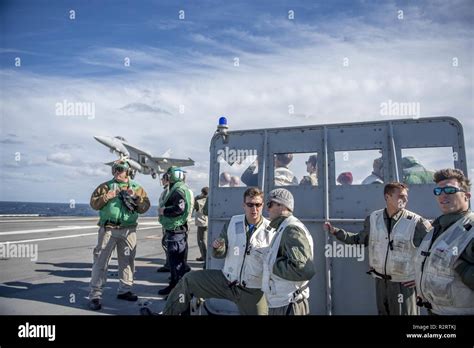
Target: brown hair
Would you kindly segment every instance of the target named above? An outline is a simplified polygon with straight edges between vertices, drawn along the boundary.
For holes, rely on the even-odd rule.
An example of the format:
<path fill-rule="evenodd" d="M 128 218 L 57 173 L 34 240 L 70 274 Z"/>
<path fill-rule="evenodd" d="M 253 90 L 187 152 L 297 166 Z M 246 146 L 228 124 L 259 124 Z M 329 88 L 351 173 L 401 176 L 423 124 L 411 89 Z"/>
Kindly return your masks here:
<path fill-rule="evenodd" d="M 249 187 L 244 193 L 244 197 L 243 195 L 244 203 L 247 196 L 251 198 L 256 197 L 262 197 L 263 200 L 264 192 L 262 191 L 256 187 Z"/>
<path fill-rule="evenodd" d="M 445 169 L 442 169 L 435 172 L 433 182 L 438 183 L 441 181 L 451 179 L 456 179 L 458 182 L 461 188 L 462 189 L 468 192 L 470 192 L 470 190 L 471 184 L 469 179 L 464 175 L 463 171 L 462 171 L 458 169 L 449 168 Z"/>
<path fill-rule="evenodd" d="M 284 154 L 276 154 L 275 156 L 276 160 L 280 162 L 282 165 L 287 166 L 293 159 L 293 154 L 291 153 L 288 153 Z"/>
<path fill-rule="evenodd" d="M 397 182 L 393 182 L 386 184 L 384 188 L 384 197 L 386 193 L 390 195 L 395 189 L 406 190 L 408 191 L 409 190 L 407 185 L 403 183 Z"/>

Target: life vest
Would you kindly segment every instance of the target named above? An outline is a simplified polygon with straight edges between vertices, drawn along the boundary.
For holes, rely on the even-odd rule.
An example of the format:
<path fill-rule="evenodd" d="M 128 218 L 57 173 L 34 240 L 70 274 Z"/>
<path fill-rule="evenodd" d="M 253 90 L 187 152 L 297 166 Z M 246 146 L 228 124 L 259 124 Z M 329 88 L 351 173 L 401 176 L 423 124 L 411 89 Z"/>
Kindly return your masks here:
<path fill-rule="evenodd" d="M 244 287 L 261 289 L 262 283 L 262 276 L 263 270 L 264 252 L 270 243 L 274 235 L 274 231 L 269 226 L 270 222 L 266 219 L 262 217 L 263 221 L 257 229 L 252 232 L 249 241 L 249 245 L 247 245 L 247 238 L 245 228 L 245 215 L 236 215 L 231 218 L 227 230 L 228 246 L 224 266 L 222 270 L 225 277 L 231 282 L 236 282 Z"/>
<path fill-rule="evenodd" d="M 189 189 L 184 182 L 179 181 L 174 184 L 168 191 L 161 204 L 160 208 L 166 208 L 169 199 L 176 191 L 181 193 L 185 198 L 186 205 L 185 210 L 181 215 L 174 217 L 167 217 L 163 215 L 159 216 L 159 221 L 165 230 L 169 230 L 172 231 L 186 223 L 189 217 L 189 213 L 191 209 L 191 194 Z"/>
<path fill-rule="evenodd" d="M 369 253 L 369 263 L 371 268 L 376 271 L 371 274 L 378 274 L 384 277 L 389 276 L 391 281 L 396 282 L 404 282 L 414 280 L 415 276 L 414 261 L 417 249 L 413 243 L 413 239 L 416 226 L 421 217 L 414 213 L 404 209 L 400 218 L 393 227 L 389 236 L 384 219 L 384 208 L 373 212 L 370 216 Z"/>
<path fill-rule="evenodd" d="M 418 295 L 423 299 L 425 303 L 435 314 L 448 315 L 474 315 L 474 291 L 464 284 L 455 269 L 460 262 L 459 257 L 474 238 L 474 214 L 471 213 L 460 219 L 444 232 L 432 243 L 434 229 L 428 233 L 419 247 L 415 261 L 416 273 L 416 286 Z"/>
<path fill-rule="evenodd" d="M 164 202 L 163 202 L 165 197 L 167 196 L 169 189 L 169 188 L 167 185 L 166 188 L 165 187 L 160 195 L 158 202 L 158 206 L 160 207 L 162 206 Z"/>
<path fill-rule="evenodd" d="M 108 201 L 104 207 L 100 210 L 99 217 L 100 215 L 99 224 L 100 226 L 104 226 L 105 224 L 110 223 L 115 225 L 126 226 L 133 226 L 137 224 L 138 212 L 130 212 L 123 203 L 118 196 L 117 196 L 112 199 Z M 118 182 L 113 179 L 106 183 L 109 191 L 117 189 L 130 188 L 134 191 L 138 190 L 141 186 L 135 182 L 130 180 L 127 182 Z"/>
<path fill-rule="evenodd" d="M 295 217 L 290 215 L 282 222 L 275 235 L 270 246 L 267 250 L 263 270 L 263 274 L 262 289 L 265 293 L 268 305 L 271 308 L 283 307 L 292 302 L 296 302 L 305 299 L 309 298 L 309 281 L 292 281 L 281 278 L 273 273 L 273 267 L 275 263 L 280 245 L 281 240 L 284 230 L 289 226 L 295 226 L 303 230 L 309 243 L 311 251 L 311 259 L 308 259 L 307 262 L 313 262 L 313 241 L 311 236 L 304 224 Z"/>
<path fill-rule="evenodd" d="M 192 191 L 188 188 L 189 194 L 189 202 L 188 219 L 187 219 L 188 221 L 192 219 L 193 210 L 194 202 L 194 195 Z"/>

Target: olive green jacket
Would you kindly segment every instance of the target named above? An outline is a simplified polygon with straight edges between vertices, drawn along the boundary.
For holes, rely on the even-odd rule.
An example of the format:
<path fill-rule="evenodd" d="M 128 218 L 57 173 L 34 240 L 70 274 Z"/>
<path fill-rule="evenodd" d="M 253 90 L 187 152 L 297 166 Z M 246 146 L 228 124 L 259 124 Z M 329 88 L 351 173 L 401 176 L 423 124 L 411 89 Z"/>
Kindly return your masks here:
<path fill-rule="evenodd" d="M 315 275 L 316 271 L 312 256 L 313 254 L 308 240 L 304 231 L 298 227 L 290 225 L 283 230 L 277 257 L 272 270 L 274 274 L 284 279 L 292 281 L 305 281 L 309 280 Z M 285 216 L 281 216 L 271 221 L 270 227 L 275 228 L 277 230 L 287 217 Z"/>

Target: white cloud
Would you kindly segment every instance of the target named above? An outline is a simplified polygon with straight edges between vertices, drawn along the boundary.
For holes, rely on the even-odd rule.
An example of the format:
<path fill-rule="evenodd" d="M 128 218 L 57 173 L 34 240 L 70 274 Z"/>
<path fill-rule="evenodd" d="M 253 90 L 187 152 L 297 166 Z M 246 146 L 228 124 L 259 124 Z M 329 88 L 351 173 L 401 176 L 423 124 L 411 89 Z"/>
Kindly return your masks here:
<path fill-rule="evenodd" d="M 81 177 L 85 176 L 96 177 L 102 177 L 110 174 L 110 167 L 108 171 L 107 168 L 103 167 L 96 168 L 87 166 L 85 167 L 78 167 L 76 173 L 75 171 L 73 177 Z"/>
<path fill-rule="evenodd" d="M 23 142 L 13 139 L 8 138 L 0 140 L 0 143 L 3 144 L 7 145 L 16 144 L 20 144 Z"/>
<path fill-rule="evenodd" d="M 387 118 L 380 115 L 380 103 L 390 100 L 397 102 L 420 102 L 421 116 L 454 115 L 463 123 L 469 165 L 473 165 L 474 122 L 470 117 L 473 113 L 472 24 L 445 22 L 455 18 L 430 7 L 431 19 L 414 4 L 405 8 L 405 21 L 395 20 L 397 5 L 379 5 L 371 19 L 339 17 L 311 25 L 265 16 L 254 25 L 262 34 L 240 29 L 224 29 L 213 34 L 195 33 L 190 39 L 202 44 L 203 49 L 193 48 L 179 54 L 150 47 L 132 51 L 119 48 L 96 48 L 78 58 L 91 64 L 116 67 L 118 71 L 124 56 L 132 56 L 133 74 L 124 74 L 92 79 L 44 76 L 15 71 L 1 71 L 5 84 L 3 113 L 5 131 L 18 134 L 25 150 L 34 153 L 42 152 L 38 144 L 58 143 L 63 144 L 80 144 L 83 148 L 49 155 L 48 161 L 69 165 L 77 159 L 85 162 L 107 162 L 116 158 L 93 139 L 93 135 L 123 136 L 136 146 L 148 149 L 156 156 L 171 147 L 174 157 L 192 158 L 200 165 L 188 169 L 188 181 L 195 191 L 207 185 L 209 165 L 209 143 L 220 115 L 227 115 L 231 129 L 247 129 L 376 120 Z M 70 174 L 71 168 L 55 166 L 53 176 L 66 181 L 79 174 L 90 178 L 76 187 L 84 202 L 88 200 L 89 188 L 108 178 L 109 169 L 98 164 Z M 54 104 L 63 100 L 95 102 L 95 119 L 55 117 Z M 157 198 L 159 183 L 143 176 L 137 176 L 137 180 L 147 187 Z M 229 55 L 217 55 L 205 47 L 220 48 Z M 452 67 L 452 57 L 459 57 L 459 67 Z M 234 67 L 234 54 L 239 56 L 240 66 Z M 50 189 L 51 193 L 60 197 L 62 191 Z M 288 113 L 289 104 L 294 106 L 294 116 Z M 265 53 L 257 53 L 256 47 L 265 47 Z M 350 66 L 342 66 L 346 56 Z M 38 135 L 38 140 L 31 141 L 32 134 Z M 226 37 L 235 40 L 233 44 L 226 42 Z M 184 113 L 179 112 L 180 105 L 184 106 Z"/>
<path fill-rule="evenodd" d="M 70 165 L 74 164 L 73 159 L 70 153 L 61 152 L 57 152 L 50 155 L 47 158 L 48 161 L 58 164 L 66 165 Z"/>
<path fill-rule="evenodd" d="M 144 103 L 130 103 L 120 108 L 122 110 L 126 111 L 130 113 L 138 112 L 151 113 L 169 115 L 171 114 L 167 111 L 158 107 L 149 105 Z"/>
<path fill-rule="evenodd" d="M 78 144 L 54 144 L 53 147 L 56 148 L 63 150 L 73 150 L 82 149 L 83 147 L 82 145 Z"/>

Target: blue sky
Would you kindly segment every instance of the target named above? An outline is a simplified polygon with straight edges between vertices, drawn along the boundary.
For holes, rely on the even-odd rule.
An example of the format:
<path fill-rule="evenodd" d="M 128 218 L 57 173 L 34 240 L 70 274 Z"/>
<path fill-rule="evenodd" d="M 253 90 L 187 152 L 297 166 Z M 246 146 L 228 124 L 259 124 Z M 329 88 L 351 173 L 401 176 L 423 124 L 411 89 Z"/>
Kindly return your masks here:
<path fill-rule="evenodd" d="M 126 50 L 140 50 L 148 48 L 155 48 L 191 57 L 196 51 L 204 49 L 206 53 L 219 55 L 228 53 L 229 49 L 214 47 L 210 51 L 204 41 L 200 42 L 195 36 L 201 33 L 216 41 L 225 40 L 229 46 L 236 45 L 236 49 L 242 49 L 257 53 L 266 51 L 250 44 L 246 45 L 230 33 L 226 34 L 225 30 L 238 30 L 259 35 L 271 35 L 271 28 L 253 26 L 249 29 L 249 24 L 259 22 L 263 17 L 283 16 L 290 8 L 297 11 L 303 7 L 296 2 L 290 6 L 282 1 L 239 2 L 224 5 L 218 1 L 139 1 L 133 5 L 127 1 L 98 1 L 94 2 L 76 1 L 14 1 L 5 3 L 3 15 L 6 29 L 5 46 L 23 52 L 29 68 L 33 71 L 40 69 L 43 73 L 79 76 L 86 74 L 117 74 L 130 72 L 117 64 L 116 69 L 99 69 L 89 62 L 78 59 L 78 57 L 101 58 L 93 54 L 100 47 L 119 47 Z M 305 10 L 297 15 L 301 23 L 323 15 L 313 9 L 313 17 Z M 11 52 L 2 56 L 2 65 L 7 66 L 16 53 Z M 71 20 L 68 14 L 71 9 L 76 11 L 76 20 Z M 137 69 L 147 68 L 146 62 L 137 61 Z M 181 21 L 178 17 L 181 10 L 185 11 L 185 19 Z M 343 7 L 339 5 L 332 10 Z M 321 4 L 317 8 L 325 6 Z"/>
<path fill-rule="evenodd" d="M 286 26 L 273 26 L 271 21 L 285 18 L 290 10 L 295 11 L 295 21 L 291 22 L 295 28 L 308 26 L 336 40 L 355 42 L 359 34 L 344 26 L 352 21 L 358 21 L 389 33 L 391 27 L 399 24 L 396 13 L 391 10 L 403 9 L 408 22 L 414 18 L 425 17 L 440 24 L 466 26 L 472 18 L 472 8 L 469 1 L 459 2 L 454 14 L 444 13 L 434 3 L 403 1 L 391 3 L 383 1 L 242 1 L 225 2 L 219 1 L 138 1 L 132 4 L 128 1 L 76 1 L 19 0 L 2 2 L 3 52 L 1 59 L 1 68 L 8 68 L 18 52 L 22 54 L 25 70 L 42 74 L 78 77 L 85 76 L 98 77 L 106 75 L 126 74 L 137 70 L 161 67 L 158 62 L 134 60 L 133 69 L 123 69 L 121 62 L 110 62 L 109 66 L 95 65 L 108 58 L 99 55 L 102 48 L 119 48 L 129 52 L 156 49 L 191 60 L 194 55 L 201 53 L 208 55 L 224 56 L 242 51 L 257 54 L 271 54 L 278 44 L 297 48 L 304 41 L 304 37 L 290 36 Z M 410 22 L 405 30 L 412 36 L 424 37 L 422 32 L 410 31 Z M 341 23 L 340 30 L 332 31 L 327 30 L 336 23 Z M 178 17 L 180 10 L 185 11 L 185 19 L 181 21 Z M 72 9 L 77 17 L 72 21 L 68 15 Z M 372 32 L 372 40 L 382 33 Z M 268 45 L 260 46 L 258 40 L 264 40 Z M 453 7 L 445 7 L 451 12 Z M 418 8 L 414 4 L 424 5 Z"/>
<path fill-rule="evenodd" d="M 380 103 L 390 100 L 421 103 L 421 116 L 450 115 L 458 117 L 464 125 L 469 165 L 474 161 L 472 154 L 473 138 L 473 43 L 474 3 L 470 1 L 192 1 L 37 1 L 0 1 L 0 73 L 2 94 L 0 143 L 2 171 L 0 178 L 3 184 L 0 200 L 87 202 L 92 188 L 108 178 L 108 169 L 101 164 L 114 158 L 93 139 L 92 135 L 120 135 L 158 156 L 171 147 L 173 157 L 193 157 L 197 163 L 190 171 L 193 177 L 190 183 L 196 191 L 207 182 L 209 163 L 208 144 L 218 116 L 226 114 L 235 128 L 261 128 L 380 119 Z M 95 103 L 96 113 L 94 119 L 57 117 L 54 106 L 63 100 Z M 157 183 L 140 175 L 139 181 L 149 186 L 153 199 L 159 195 Z M 289 104 L 295 105 L 295 114 L 288 115 Z M 22 161 L 13 161 L 16 152 L 21 152 Z M 351 61 L 348 67 L 341 66 L 345 56 Z M 15 57 L 21 58 L 21 67 L 14 67 Z M 452 67 L 453 56 L 459 60 L 459 67 Z M 240 67 L 234 67 L 234 57 L 239 57 Z M 75 10 L 75 20 L 69 18 L 69 10 Z M 288 20 L 289 10 L 294 10 L 295 18 Z M 183 21 L 178 18 L 181 9 L 186 17 Z M 130 66 L 124 66 L 124 58 L 130 58 Z M 398 10 L 403 10 L 403 20 L 398 19 Z M 178 112 L 180 104 L 185 106 L 185 113 Z"/>

